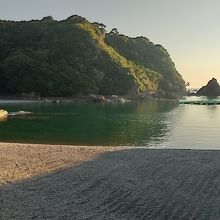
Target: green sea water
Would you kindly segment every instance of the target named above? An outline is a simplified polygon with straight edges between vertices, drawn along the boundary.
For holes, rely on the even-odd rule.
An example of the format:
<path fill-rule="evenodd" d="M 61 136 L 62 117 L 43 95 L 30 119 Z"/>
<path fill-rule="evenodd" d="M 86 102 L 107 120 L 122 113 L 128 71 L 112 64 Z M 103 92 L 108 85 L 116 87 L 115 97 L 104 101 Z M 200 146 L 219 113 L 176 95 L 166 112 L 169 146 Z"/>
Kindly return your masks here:
<path fill-rule="evenodd" d="M 24 111 L 32 112 L 34 114 L 21 116 L 11 116 L 5 121 L 0 122 L 0 141 L 7 142 L 41 143 L 56 144 L 87 145 L 112 146 L 120 145 L 129 146 L 157 147 L 168 148 L 199 148 L 203 149 L 210 148 L 220 148 L 220 138 L 219 134 L 220 128 L 220 106 L 203 106 L 179 105 L 178 102 L 168 101 L 158 101 L 126 103 L 127 104 L 115 103 L 102 104 L 84 103 L 55 104 L 49 103 L 34 103 L 4 102 L 0 101 L 0 108 L 9 112 Z"/>

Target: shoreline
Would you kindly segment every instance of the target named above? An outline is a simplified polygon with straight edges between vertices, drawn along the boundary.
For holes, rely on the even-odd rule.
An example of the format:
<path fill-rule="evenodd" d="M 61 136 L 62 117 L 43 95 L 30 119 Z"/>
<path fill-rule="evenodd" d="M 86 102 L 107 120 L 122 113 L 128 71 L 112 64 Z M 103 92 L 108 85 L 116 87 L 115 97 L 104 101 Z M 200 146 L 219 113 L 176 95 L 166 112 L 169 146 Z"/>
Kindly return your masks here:
<path fill-rule="evenodd" d="M 94 94 L 90 95 L 81 96 L 65 97 L 36 97 L 16 96 L 0 96 L 0 100 L 6 100 L 32 102 L 53 103 L 110 103 L 123 103 L 139 101 L 158 101 L 169 100 L 174 101 L 179 100 L 177 99 L 181 97 L 155 97 L 149 94 L 144 95 L 142 96 L 140 95 L 132 97 L 127 96 L 123 95 L 103 95 Z"/>
<path fill-rule="evenodd" d="M 151 146 L 153 145 L 148 146 L 144 146 L 138 145 L 139 146 L 125 145 L 85 145 L 66 143 L 42 143 L 18 142 L 14 142 L 0 141 L 0 148 L 2 144 L 3 145 L 11 145 L 26 146 L 39 147 L 37 146 L 44 147 L 56 147 L 75 148 L 80 148 L 87 149 L 85 148 L 100 149 L 105 149 L 132 150 L 138 149 L 153 150 L 180 150 L 185 151 L 183 150 L 190 151 L 220 151 L 220 147 L 210 148 L 189 148 L 191 147 L 183 148 L 177 148 L 161 146 Z"/>

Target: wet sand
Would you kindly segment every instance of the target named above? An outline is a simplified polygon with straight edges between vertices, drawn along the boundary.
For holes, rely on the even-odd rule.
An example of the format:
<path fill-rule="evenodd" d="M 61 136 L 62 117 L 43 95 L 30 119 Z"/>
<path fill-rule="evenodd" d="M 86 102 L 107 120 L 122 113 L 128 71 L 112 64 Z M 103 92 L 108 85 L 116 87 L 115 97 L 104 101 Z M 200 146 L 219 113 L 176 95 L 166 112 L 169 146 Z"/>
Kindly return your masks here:
<path fill-rule="evenodd" d="M 147 149 L 83 147 L 34 145 L 14 144 L 0 144 L 0 219 L 220 219 L 220 151 L 173 150 L 165 149 Z"/>

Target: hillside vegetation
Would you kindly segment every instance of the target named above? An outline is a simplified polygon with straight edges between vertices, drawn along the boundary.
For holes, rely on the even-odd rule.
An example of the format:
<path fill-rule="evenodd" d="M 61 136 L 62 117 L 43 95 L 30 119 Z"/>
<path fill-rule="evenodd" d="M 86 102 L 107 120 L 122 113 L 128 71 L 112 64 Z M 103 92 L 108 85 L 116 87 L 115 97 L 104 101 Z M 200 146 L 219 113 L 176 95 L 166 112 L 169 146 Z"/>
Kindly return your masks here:
<path fill-rule="evenodd" d="M 155 93 L 158 91 L 169 93 L 181 93 L 185 92 L 185 83 L 177 71 L 166 50 L 161 46 L 155 45 L 145 38 L 141 37 L 133 39 L 125 36 L 119 35 L 117 31 L 106 33 L 104 24 L 90 23 L 86 19 L 79 16 L 72 16 L 67 19 L 62 21 L 57 21 L 50 17 L 46 17 L 41 20 L 24 21 L 20 22 L 8 21 L 0 21 L 0 94 L 19 95 L 33 92 L 40 96 L 72 96 L 81 94 L 86 95 L 91 93 L 109 95 L 113 94 L 133 96 L 143 93 Z"/>

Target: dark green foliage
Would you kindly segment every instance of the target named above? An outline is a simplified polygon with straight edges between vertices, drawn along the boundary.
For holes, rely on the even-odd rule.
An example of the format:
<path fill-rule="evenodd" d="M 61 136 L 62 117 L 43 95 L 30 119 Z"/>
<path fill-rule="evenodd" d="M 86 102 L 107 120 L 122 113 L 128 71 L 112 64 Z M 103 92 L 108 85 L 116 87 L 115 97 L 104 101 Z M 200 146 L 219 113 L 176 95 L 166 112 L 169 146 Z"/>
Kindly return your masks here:
<path fill-rule="evenodd" d="M 22 22 L 0 21 L 0 75 L 1 79 L 0 84 L 0 94 L 16 94 L 29 93 L 33 92 L 41 96 L 70 96 L 80 94 L 118 94 L 122 95 L 131 94 L 133 95 L 144 92 L 156 92 L 158 89 L 158 82 L 162 89 L 169 85 L 167 89 L 172 91 L 172 88 L 183 90 L 181 86 L 183 81 L 177 72 L 170 58 L 166 56 L 164 50 L 152 44 L 150 51 L 146 52 L 148 43 L 138 44 L 129 43 L 131 39 L 114 34 L 106 34 L 105 27 L 103 24 L 95 23 L 90 23 L 84 18 L 74 15 L 63 21 L 56 21 L 51 17 L 46 17 L 41 20 L 34 20 L 26 22 Z M 165 56 L 165 62 L 171 62 L 166 67 L 160 62 L 152 62 L 156 60 L 164 59 Z M 165 74 L 167 69 L 173 71 L 173 75 Z M 151 52 L 154 58 L 149 60 Z M 164 87 L 162 82 L 166 82 Z"/>
<path fill-rule="evenodd" d="M 148 40 L 147 38 L 141 37 L 134 38 L 130 38 L 126 36 L 115 34 L 110 34 L 106 36 L 106 43 L 110 44 L 114 48 L 122 55 L 126 58 L 133 61 L 137 64 L 141 65 L 145 67 L 153 70 L 161 74 L 162 76 L 159 82 L 159 88 L 165 91 L 170 92 L 176 92 L 181 93 L 185 92 L 185 83 L 181 76 L 177 71 L 174 64 L 171 59 L 167 51 L 160 45 L 155 45 Z"/>

